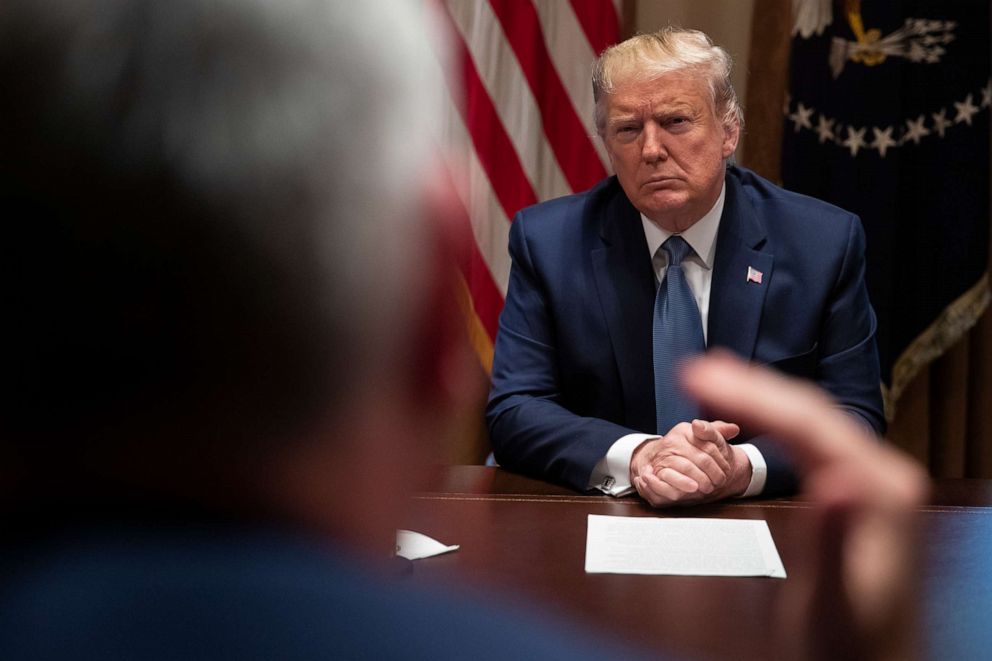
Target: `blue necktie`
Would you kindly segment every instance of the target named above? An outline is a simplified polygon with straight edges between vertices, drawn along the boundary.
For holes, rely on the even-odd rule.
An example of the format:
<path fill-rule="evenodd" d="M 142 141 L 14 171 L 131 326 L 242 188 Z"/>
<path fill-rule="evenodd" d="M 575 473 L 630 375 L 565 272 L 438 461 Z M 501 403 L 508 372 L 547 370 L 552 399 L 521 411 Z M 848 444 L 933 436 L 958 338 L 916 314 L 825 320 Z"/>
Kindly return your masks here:
<path fill-rule="evenodd" d="M 698 406 L 687 397 L 678 384 L 676 370 L 680 361 L 706 350 L 700 314 L 682 267 L 682 262 L 693 250 L 680 236 L 672 236 L 660 247 L 668 256 L 668 265 L 665 277 L 658 289 L 655 302 L 653 322 L 653 356 L 657 433 L 665 434 L 677 423 L 694 419 L 699 415 Z"/>

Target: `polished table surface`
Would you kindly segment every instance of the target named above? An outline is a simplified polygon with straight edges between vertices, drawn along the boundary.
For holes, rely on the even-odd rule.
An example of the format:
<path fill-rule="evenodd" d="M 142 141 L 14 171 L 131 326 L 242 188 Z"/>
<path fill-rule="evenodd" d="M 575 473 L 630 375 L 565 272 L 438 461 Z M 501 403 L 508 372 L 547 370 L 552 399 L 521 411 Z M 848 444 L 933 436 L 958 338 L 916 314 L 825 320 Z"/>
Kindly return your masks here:
<path fill-rule="evenodd" d="M 802 498 L 736 501 L 671 510 L 654 510 L 635 497 L 617 499 L 605 496 L 587 495 L 490 467 L 454 465 L 441 471 L 432 490 L 415 496 L 405 526 L 462 548 L 454 553 L 418 561 L 412 580 L 423 585 L 444 584 L 501 591 L 545 613 L 576 619 L 585 626 L 650 650 L 668 650 L 694 658 L 772 659 L 781 656 L 775 634 L 781 634 L 783 613 L 789 611 L 814 551 L 817 510 Z M 992 658 L 992 481 L 978 480 L 935 480 L 931 503 L 919 509 L 922 537 L 920 586 L 922 657 L 968 659 Z M 786 579 L 585 574 L 584 568 L 587 515 L 678 516 L 765 519 L 790 577 Z"/>

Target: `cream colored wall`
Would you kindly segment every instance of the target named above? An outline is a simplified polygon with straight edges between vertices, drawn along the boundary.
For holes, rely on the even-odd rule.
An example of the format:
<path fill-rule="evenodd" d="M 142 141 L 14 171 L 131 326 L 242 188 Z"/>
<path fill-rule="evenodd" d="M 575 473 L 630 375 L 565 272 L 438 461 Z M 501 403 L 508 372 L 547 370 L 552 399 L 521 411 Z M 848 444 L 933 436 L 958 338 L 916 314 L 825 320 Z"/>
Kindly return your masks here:
<path fill-rule="evenodd" d="M 633 21 L 635 32 L 650 32 L 669 24 L 701 30 L 729 52 L 734 62 L 733 83 L 742 104 L 746 109 L 747 75 L 747 60 L 750 48 L 751 22 L 754 0 L 629 0 L 635 2 Z M 738 158 L 741 159 L 741 147 L 738 147 Z"/>

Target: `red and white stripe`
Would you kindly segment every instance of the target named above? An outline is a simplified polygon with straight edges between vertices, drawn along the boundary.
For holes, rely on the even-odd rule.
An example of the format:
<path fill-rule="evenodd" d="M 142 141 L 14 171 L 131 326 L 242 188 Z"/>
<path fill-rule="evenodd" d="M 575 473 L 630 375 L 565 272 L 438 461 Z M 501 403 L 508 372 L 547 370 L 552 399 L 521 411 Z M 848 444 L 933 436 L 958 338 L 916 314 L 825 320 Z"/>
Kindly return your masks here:
<path fill-rule="evenodd" d="M 440 13 L 451 40 L 458 72 L 450 75 L 442 128 L 449 169 L 458 180 L 463 205 L 466 249 L 460 266 L 462 301 L 472 340 L 484 367 L 490 368 L 499 315 L 505 296 L 510 267 L 507 244 L 510 221 L 519 209 L 535 203 L 588 188 L 609 174 L 609 164 L 592 125 L 593 102 L 590 79 L 591 65 L 598 53 L 619 39 L 621 0 L 440 0 Z"/>

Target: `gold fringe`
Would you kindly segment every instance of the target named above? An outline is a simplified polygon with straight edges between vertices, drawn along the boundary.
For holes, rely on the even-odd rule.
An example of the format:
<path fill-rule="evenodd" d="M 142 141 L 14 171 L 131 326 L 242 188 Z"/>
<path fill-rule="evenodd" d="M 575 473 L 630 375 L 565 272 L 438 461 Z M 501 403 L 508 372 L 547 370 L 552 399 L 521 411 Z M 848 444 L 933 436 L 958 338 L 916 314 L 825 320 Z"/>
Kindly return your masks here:
<path fill-rule="evenodd" d="M 971 288 L 945 308 L 935 321 L 913 341 L 899 357 L 893 367 L 891 387 L 882 386 L 886 421 L 891 423 L 895 416 L 898 399 L 920 371 L 924 367 L 947 350 L 975 325 L 988 306 L 992 297 L 989 288 L 989 275 L 985 272 Z"/>
<path fill-rule="evenodd" d="M 458 272 L 456 280 L 456 297 L 465 320 L 468 339 L 487 375 L 492 373 L 494 346 L 475 310 L 473 300 L 464 277 Z"/>

